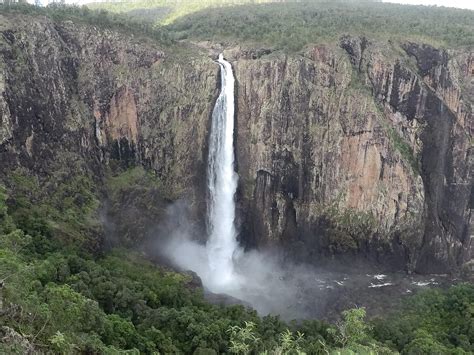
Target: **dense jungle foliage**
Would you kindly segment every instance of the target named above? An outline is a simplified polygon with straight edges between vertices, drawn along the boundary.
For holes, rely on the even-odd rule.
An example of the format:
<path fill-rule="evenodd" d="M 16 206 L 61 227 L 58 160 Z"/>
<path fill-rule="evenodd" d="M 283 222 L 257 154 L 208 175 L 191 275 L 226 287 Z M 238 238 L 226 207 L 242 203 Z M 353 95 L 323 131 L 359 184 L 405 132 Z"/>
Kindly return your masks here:
<path fill-rule="evenodd" d="M 256 354 L 393 353 L 398 351 L 408 354 L 431 353 L 462 354 L 474 351 L 474 285 L 460 284 L 448 290 L 430 290 L 411 297 L 397 313 L 383 318 L 366 321 L 364 308 L 357 308 L 344 312 L 340 323 L 330 324 L 316 320 L 287 324 L 275 316 L 259 317 L 256 312 L 241 306 L 213 306 L 204 300 L 202 290 L 189 275 L 177 273 L 154 265 L 137 253 L 124 250 L 105 251 L 99 247 L 89 248 L 93 238 L 100 240 L 101 233 L 98 219 L 99 193 L 89 177 L 82 176 L 45 186 L 25 171 L 19 170 L 9 175 L 0 191 L 0 277 L 2 281 L 0 311 L 0 353 L 20 353 L 33 349 L 39 352 L 108 354 L 127 353 L 156 353 L 215 354 L 219 353 Z M 129 170 L 110 178 L 109 193 L 124 187 L 117 182 L 128 178 Z"/>

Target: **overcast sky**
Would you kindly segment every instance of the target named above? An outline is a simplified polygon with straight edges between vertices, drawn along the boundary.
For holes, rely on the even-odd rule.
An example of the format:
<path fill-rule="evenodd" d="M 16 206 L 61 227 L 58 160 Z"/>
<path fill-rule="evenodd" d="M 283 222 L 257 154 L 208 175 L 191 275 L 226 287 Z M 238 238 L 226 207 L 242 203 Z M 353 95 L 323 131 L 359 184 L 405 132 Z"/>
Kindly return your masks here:
<path fill-rule="evenodd" d="M 382 0 L 384 2 L 419 5 L 434 5 L 450 7 L 454 7 L 474 10 L 474 0 Z M 81 5 L 90 2 L 97 2 L 102 0 L 66 0 L 67 3 L 73 3 Z M 43 4 L 47 4 L 50 0 L 41 0 Z M 29 0 L 29 2 L 34 2 L 34 0 Z"/>
<path fill-rule="evenodd" d="M 474 10 L 474 0 L 398 0 L 400 1 L 394 0 L 383 0 L 383 2 L 398 3 L 404 4 L 423 5 L 434 5 L 450 7 L 454 7 Z"/>

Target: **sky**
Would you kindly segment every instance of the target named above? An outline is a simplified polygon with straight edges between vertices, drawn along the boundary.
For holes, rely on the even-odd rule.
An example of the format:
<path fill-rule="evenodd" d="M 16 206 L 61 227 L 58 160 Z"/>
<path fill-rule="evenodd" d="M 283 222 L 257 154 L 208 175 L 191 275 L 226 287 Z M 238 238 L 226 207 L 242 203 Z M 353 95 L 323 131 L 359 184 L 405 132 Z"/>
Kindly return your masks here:
<path fill-rule="evenodd" d="M 383 2 L 398 3 L 402 4 L 421 5 L 435 5 L 439 6 L 452 7 L 468 9 L 474 10 L 474 0 L 403 0 L 399 1 L 395 0 L 383 0 Z"/>
<path fill-rule="evenodd" d="M 417 5 L 433 5 L 459 8 L 468 9 L 474 10 L 474 0 L 383 0 L 383 2 L 392 3 L 408 4 Z M 66 0 L 66 3 L 82 5 L 91 2 L 98 2 L 104 0 Z M 53 0 L 43 0 L 41 1 L 44 5 Z M 27 0 L 30 2 L 34 3 L 34 0 Z"/>

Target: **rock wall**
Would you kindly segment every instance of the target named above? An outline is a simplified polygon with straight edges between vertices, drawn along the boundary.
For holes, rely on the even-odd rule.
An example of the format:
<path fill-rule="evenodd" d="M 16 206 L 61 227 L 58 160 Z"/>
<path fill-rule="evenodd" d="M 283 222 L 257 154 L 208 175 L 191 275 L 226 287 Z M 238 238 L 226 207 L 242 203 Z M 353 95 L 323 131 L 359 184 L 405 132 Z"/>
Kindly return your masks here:
<path fill-rule="evenodd" d="M 15 16 L 1 19 L 2 26 L 0 40 L 0 72 L 1 154 L 3 173 L 22 165 L 36 174 L 52 177 L 58 170 L 67 170 L 70 174 L 88 172 L 100 177 L 104 167 L 113 158 L 126 165 L 141 164 L 155 171 L 171 196 L 188 196 L 190 201 L 196 201 L 196 186 L 201 184 L 205 154 L 207 128 L 214 97 L 218 90 L 218 67 L 205 57 L 178 57 L 144 38 L 135 38 L 114 32 L 76 24 L 71 22 L 57 23 L 44 19 Z"/>
<path fill-rule="evenodd" d="M 343 37 L 338 45 L 316 47 L 297 57 L 267 55 L 257 60 L 240 58 L 234 63 L 238 82 L 237 155 L 242 188 L 240 199 L 241 211 L 248 211 L 242 223 L 243 237 L 251 234 L 250 245 L 282 244 L 299 255 L 315 261 L 323 255 L 342 253 L 361 253 L 375 259 L 422 272 L 454 270 L 471 258 L 472 248 L 470 232 L 472 175 L 472 69 L 472 53 L 448 52 L 417 44 L 372 43 L 364 38 Z"/>
<path fill-rule="evenodd" d="M 269 50 L 228 49 L 224 52 L 233 64 L 237 81 L 236 156 L 239 175 L 238 218 L 241 242 L 250 247 L 284 247 L 292 256 L 317 262 L 323 256 L 358 255 L 400 268 L 422 272 L 456 270 L 471 259 L 472 189 L 472 108 L 474 88 L 474 54 L 464 51 L 445 51 L 415 43 L 384 43 L 346 36 L 339 43 L 311 48 L 300 55 L 287 55 Z M 80 173 L 92 175 L 100 184 L 106 167 L 118 163 L 124 166 L 141 165 L 154 172 L 161 181 L 169 200 L 184 198 L 191 203 L 194 217 L 202 222 L 205 211 L 207 136 L 212 108 L 219 89 L 218 67 L 208 55 L 194 47 L 183 45 L 163 48 L 148 40 L 70 22 L 56 23 L 46 19 L 13 16 L 0 18 L 0 144 L 1 178 L 20 166 L 46 182 Z"/>

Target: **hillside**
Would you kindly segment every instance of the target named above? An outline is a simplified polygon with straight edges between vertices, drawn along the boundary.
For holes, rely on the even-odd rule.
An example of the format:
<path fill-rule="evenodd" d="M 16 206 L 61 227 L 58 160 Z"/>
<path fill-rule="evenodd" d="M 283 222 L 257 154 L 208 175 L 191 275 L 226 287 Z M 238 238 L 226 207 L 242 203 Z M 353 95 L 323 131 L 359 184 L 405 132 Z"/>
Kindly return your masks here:
<path fill-rule="evenodd" d="M 161 25 L 170 25 L 166 28 L 178 39 L 222 41 L 259 46 L 265 45 L 292 51 L 299 50 L 307 44 L 332 42 L 344 34 L 362 35 L 383 39 L 420 41 L 447 48 L 465 46 L 474 47 L 474 11 L 435 7 L 394 5 L 375 1 L 355 1 L 343 0 L 330 2 L 315 0 L 311 1 L 229 0 L 187 1 L 157 0 L 153 1 L 104 2 L 88 5 L 94 9 L 104 9 Z"/>
<path fill-rule="evenodd" d="M 299 2 L 299 0 L 184 0 L 137 0 L 135 1 L 109 1 L 87 4 L 92 9 L 104 9 L 111 12 L 119 13 L 123 13 L 158 24 L 169 24 L 181 17 L 206 9 L 213 10 L 217 8 L 226 8 L 242 5 L 253 4 L 276 3 L 283 3 Z M 334 0 L 333 3 L 352 3 L 357 2 L 360 0 Z M 318 3 L 327 2 L 327 0 L 311 0 L 312 3 Z M 380 0 L 364 0 L 365 3 L 380 2 Z"/>
<path fill-rule="evenodd" d="M 180 17 L 208 8 L 222 7 L 226 7 L 250 3 L 255 3 L 276 2 L 273 0 L 189 0 L 185 1 L 173 0 L 140 0 L 136 1 L 104 2 L 92 3 L 87 6 L 93 9 L 103 9 L 114 12 L 126 13 L 133 16 L 148 20 L 155 23 L 168 24 Z"/>
<path fill-rule="evenodd" d="M 421 6 L 408 6 L 367 2 L 348 3 L 344 2 L 308 2 L 250 5 L 245 5 L 224 9 L 203 10 L 185 17 L 178 18 L 168 29 L 176 33 L 178 39 L 208 40 L 215 41 L 227 41 L 240 44 L 245 43 L 255 46 L 269 46 L 294 51 L 300 50 L 306 45 L 320 43 L 331 43 L 343 35 L 360 36 L 383 40 L 423 42 L 429 44 L 446 48 L 474 47 L 474 11 Z"/>

